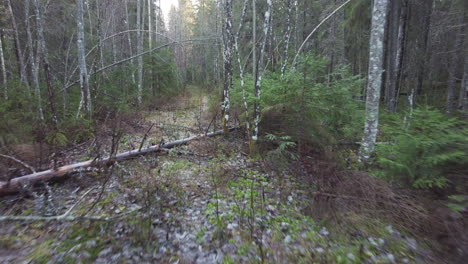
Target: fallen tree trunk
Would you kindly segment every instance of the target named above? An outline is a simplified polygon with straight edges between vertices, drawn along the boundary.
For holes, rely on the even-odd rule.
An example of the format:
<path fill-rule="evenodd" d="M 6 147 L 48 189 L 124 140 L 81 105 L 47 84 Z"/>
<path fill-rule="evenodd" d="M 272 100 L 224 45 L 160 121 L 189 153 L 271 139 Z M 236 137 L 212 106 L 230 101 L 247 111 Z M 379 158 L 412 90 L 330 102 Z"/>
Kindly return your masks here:
<path fill-rule="evenodd" d="M 91 167 L 95 167 L 104 166 L 112 163 L 112 162 L 125 160 L 150 153 L 157 152 L 177 146 L 185 144 L 191 141 L 207 137 L 212 137 L 218 135 L 223 134 L 222 130 L 218 131 L 197 135 L 191 137 L 170 142 L 160 145 L 151 146 L 151 147 L 143 149 L 136 149 L 118 154 L 114 157 L 108 157 L 100 159 L 95 159 L 77 163 L 64 166 L 57 168 L 31 174 L 12 179 L 8 182 L 0 182 L 0 196 L 14 193 L 19 191 L 22 187 L 30 185 L 40 181 L 47 181 L 61 177 L 76 170 Z M 232 131 L 237 128 L 231 128 L 228 130 Z"/>

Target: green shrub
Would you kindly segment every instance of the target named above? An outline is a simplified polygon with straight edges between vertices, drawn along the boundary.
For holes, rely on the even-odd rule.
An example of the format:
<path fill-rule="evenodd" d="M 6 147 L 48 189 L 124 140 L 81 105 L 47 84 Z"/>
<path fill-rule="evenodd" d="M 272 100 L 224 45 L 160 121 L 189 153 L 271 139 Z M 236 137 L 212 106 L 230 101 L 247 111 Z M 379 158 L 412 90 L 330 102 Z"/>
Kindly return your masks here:
<path fill-rule="evenodd" d="M 384 134 L 384 140 L 390 140 L 389 144 L 382 144 L 377 146 L 377 163 L 381 170 L 377 171 L 376 174 L 394 183 L 406 186 L 423 189 L 436 187 L 441 188 L 447 186 L 448 180 L 444 175 L 449 169 L 458 164 L 462 164 L 468 162 L 468 131 L 466 123 L 455 118 L 446 115 L 437 110 L 432 109 L 428 107 L 422 107 L 417 109 L 412 113 L 405 114 L 410 118 L 402 118 L 398 115 L 390 116 L 388 123 L 382 125 L 382 130 Z"/>

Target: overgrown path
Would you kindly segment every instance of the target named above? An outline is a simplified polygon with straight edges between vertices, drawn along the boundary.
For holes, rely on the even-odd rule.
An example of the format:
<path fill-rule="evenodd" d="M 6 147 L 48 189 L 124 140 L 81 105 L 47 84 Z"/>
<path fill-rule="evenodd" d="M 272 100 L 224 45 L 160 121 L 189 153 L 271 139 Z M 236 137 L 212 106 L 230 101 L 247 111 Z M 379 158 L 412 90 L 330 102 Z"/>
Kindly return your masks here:
<path fill-rule="evenodd" d="M 93 171 L 81 172 L 65 181 L 45 185 L 1 200 L 0 211 L 1 215 L 48 216 L 67 214 L 84 218 L 76 221 L 39 221 L 3 222 L 0 231 L 0 263 L 22 262 L 41 263 L 254 263 L 262 262 L 274 263 L 309 262 L 334 263 L 340 258 L 345 263 L 360 263 L 364 259 L 382 263 L 400 263 L 417 261 L 412 245 L 417 242 L 405 240 L 392 226 L 383 227 L 372 233 L 363 231 L 359 240 L 339 233 L 333 234 L 328 227 L 316 223 L 303 213 L 310 204 L 305 192 L 279 163 L 274 164 L 277 170 L 273 171 L 263 162 L 249 160 L 244 153 L 245 143 L 241 132 L 234 132 L 226 136 L 195 141 L 164 153 L 147 155 L 133 160 L 115 163 L 112 167 Z M 208 96 L 181 97 L 171 104 L 141 114 L 139 118 L 122 118 L 117 128 L 125 132 L 119 140 L 119 151 L 138 148 L 147 132 L 146 146 L 191 136 L 205 130 L 213 119 L 208 112 Z M 75 156 L 85 158 L 93 153 L 109 151 L 116 133 L 116 126 L 108 126 L 93 144 L 76 151 Z"/>

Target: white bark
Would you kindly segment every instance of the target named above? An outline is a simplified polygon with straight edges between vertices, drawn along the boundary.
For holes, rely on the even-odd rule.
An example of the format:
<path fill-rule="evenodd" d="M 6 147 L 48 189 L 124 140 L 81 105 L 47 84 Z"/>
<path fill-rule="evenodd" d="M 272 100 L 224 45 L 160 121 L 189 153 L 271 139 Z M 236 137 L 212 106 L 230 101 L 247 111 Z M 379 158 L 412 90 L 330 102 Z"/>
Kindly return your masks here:
<path fill-rule="evenodd" d="M 223 121 L 223 128 L 226 132 L 227 130 L 230 114 L 230 91 L 232 87 L 233 82 L 232 78 L 233 72 L 232 59 L 233 61 L 232 47 L 234 43 L 233 29 L 232 16 L 232 0 L 225 0 L 225 21 L 224 26 L 223 49 L 224 71 L 224 78 L 223 101 L 222 107 Z"/>
<path fill-rule="evenodd" d="M 16 51 L 18 59 L 19 68 L 20 80 L 23 82 L 27 89 L 28 93 L 30 92 L 29 89 L 29 85 L 27 80 L 26 69 L 24 62 L 24 58 L 18 31 L 17 25 L 13 11 L 11 3 L 11 0 L 8 0 L 8 8 L 10 13 L 12 26 L 14 35 L 14 39 L 16 47 Z"/>
<path fill-rule="evenodd" d="M 34 87 L 34 92 L 37 102 L 37 107 L 38 115 L 40 120 L 44 120 L 42 105 L 42 101 L 40 92 L 39 79 L 39 66 L 36 62 L 36 58 L 34 58 L 34 54 L 33 43 L 30 25 L 29 18 L 29 8 L 30 0 L 24 0 L 25 12 L 25 21 L 27 37 L 27 43 L 29 47 L 28 55 L 30 64 L 31 75 L 33 79 Z M 36 56 L 40 57 L 40 54 L 36 54 Z"/>
<path fill-rule="evenodd" d="M 255 80 L 255 93 L 256 101 L 254 107 L 254 130 L 252 134 L 252 140 L 255 146 L 258 139 L 259 131 L 259 127 L 261 111 L 260 106 L 261 93 L 262 77 L 264 69 L 263 70 L 264 64 L 264 56 L 266 44 L 268 37 L 271 22 L 270 19 L 272 7 L 272 0 L 267 0 L 267 9 L 264 16 L 263 31 L 264 38 L 263 39 L 259 55 L 259 60 L 257 63 L 257 68 Z"/>
<path fill-rule="evenodd" d="M 4 99 L 7 100 L 8 100 L 8 94 L 7 79 L 7 75 L 6 71 L 4 55 L 3 50 L 3 44 L 2 40 L 3 36 L 3 32 L 1 28 L 0 31 L 0 65 L 2 72 L 2 82 L 4 90 Z"/>
<path fill-rule="evenodd" d="M 372 23 L 369 54 L 369 72 L 366 99 L 366 113 L 364 134 L 360 151 L 360 155 L 362 159 L 368 159 L 374 150 L 376 140 L 378 131 L 379 111 L 379 104 L 382 82 L 384 51 L 384 45 L 383 47 L 386 20 L 388 4 L 388 0 L 374 0 L 374 5 L 372 13 Z"/>
<path fill-rule="evenodd" d="M 234 45 L 238 64 L 240 81 L 242 92 L 242 96 L 246 119 L 246 128 L 249 132 L 250 134 L 250 124 L 248 116 L 248 106 L 246 96 L 245 86 L 244 75 L 244 70 L 241 62 L 241 58 L 239 48 L 239 38 L 241 30 L 242 29 L 245 16 L 247 8 L 248 0 L 244 0 L 244 3 L 240 20 L 238 29 L 234 39 Z"/>
<path fill-rule="evenodd" d="M 283 63 L 281 67 L 281 79 L 283 79 L 287 64 L 288 60 L 290 36 L 291 32 L 291 14 L 292 8 L 291 3 L 292 5 L 292 0 L 288 0 L 286 1 L 287 13 L 287 17 L 285 35 L 285 39 L 284 54 Z"/>
<path fill-rule="evenodd" d="M 48 58 L 48 52 L 45 40 L 44 31 L 42 20 L 42 11 L 41 13 L 42 0 L 34 0 L 36 22 L 38 42 L 39 42 L 39 49 L 42 56 L 43 63 L 46 80 L 47 84 L 48 98 L 52 116 L 52 123 L 57 124 L 58 122 L 58 118 L 55 106 L 55 92 L 52 86 L 52 77 L 50 71 L 50 66 Z"/>
<path fill-rule="evenodd" d="M 147 6 L 148 16 L 148 31 L 149 29 L 148 35 L 149 49 L 153 48 L 152 47 L 152 14 L 152 0 L 148 0 Z"/>
<path fill-rule="evenodd" d="M 77 25 L 78 31 L 77 38 L 78 58 L 80 70 L 80 78 L 81 98 L 77 114 L 77 118 L 80 112 L 83 105 L 88 115 L 91 115 L 92 110 L 91 105 L 91 99 L 88 79 L 88 75 L 86 63 L 85 48 L 84 23 L 83 12 L 84 14 L 83 4 L 83 0 L 76 0 L 77 6 Z"/>
<path fill-rule="evenodd" d="M 138 70 L 137 74 L 138 82 L 137 101 L 138 105 L 142 105 L 142 101 L 143 79 L 143 57 L 139 55 L 137 63 Z M 142 16 L 142 0 L 137 0 L 137 29 L 140 30 L 142 29 L 142 22 L 141 24 Z M 143 36 L 142 31 L 138 31 L 137 34 L 137 52 L 138 54 L 142 53 L 143 47 Z"/>
<path fill-rule="evenodd" d="M 127 30 L 129 31 L 127 35 L 127 39 L 129 47 L 130 57 L 134 56 L 133 55 L 133 51 L 131 38 L 130 29 L 130 23 L 128 9 L 128 0 L 125 0 L 125 4 L 126 20 Z M 132 67 L 131 66 L 132 70 L 131 73 L 132 83 L 135 84 L 135 74 L 133 68 L 134 63 L 133 58 L 130 62 Z"/>

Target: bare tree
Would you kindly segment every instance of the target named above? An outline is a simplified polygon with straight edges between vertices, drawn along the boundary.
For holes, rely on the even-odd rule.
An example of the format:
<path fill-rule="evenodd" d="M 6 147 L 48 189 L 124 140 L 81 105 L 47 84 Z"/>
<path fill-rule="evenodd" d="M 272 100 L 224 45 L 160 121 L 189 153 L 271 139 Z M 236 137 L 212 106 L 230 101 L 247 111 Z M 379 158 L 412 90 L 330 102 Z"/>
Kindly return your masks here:
<path fill-rule="evenodd" d="M 368 159 L 374 150 L 378 131 L 379 111 L 379 104 L 382 82 L 384 51 L 383 43 L 384 41 L 385 26 L 387 14 L 388 0 L 375 0 L 372 13 L 372 20 L 370 44 L 369 57 L 369 70 L 366 100 L 366 111 L 364 135 L 362 141 L 360 152 L 361 158 Z"/>
<path fill-rule="evenodd" d="M 0 65 L 2 72 L 2 83 L 4 87 L 4 99 L 7 100 L 8 100 L 8 93 L 7 80 L 7 76 L 5 64 L 5 59 L 3 49 L 3 40 L 2 42 L 3 36 L 3 31 L 4 30 L 0 29 Z"/>
<path fill-rule="evenodd" d="M 137 33 L 137 52 L 138 54 L 142 53 L 143 49 L 143 34 L 141 30 L 143 29 L 142 20 L 142 1 L 144 0 L 137 0 L 137 20 L 136 24 L 139 31 Z M 138 105 L 142 105 L 142 101 L 143 79 L 143 57 L 139 55 L 138 60 L 138 70 L 137 74 L 138 82 L 137 101 Z"/>
<path fill-rule="evenodd" d="M 83 0 L 76 0 L 77 8 L 77 26 L 78 30 L 77 39 L 78 57 L 80 72 L 80 78 L 81 97 L 77 114 L 78 117 L 83 106 L 84 105 L 85 110 L 90 117 L 92 112 L 92 107 L 90 91 L 89 87 L 87 67 L 86 63 L 85 46 L 84 21 L 84 15 Z"/>
<path fill-rule="evenodd" d="M 233 48 L 234 40 L 233 31 L 232 8 L 232 0 L 225 0 L 225 18 L 223 40 L 224 78 L 223 101 L 222 108 L 223 126 L 223 130 L 228 133 L 228 126 L 230 110 L 230 91 L 232 87 L 233 81 L 233 67 L 232 63 L 233 57 Z"/>
<path fill-rule="evenodd" d="M 48 99 L 51 111 L 52 116 L 51 118 L 53 123 L 56 124 L 58 123 L 58 117 L 55 105 L 55 91 L 52 85 L 52 79 L 49 61 L 48 56 L 48 52 L 45 40 L 43 25 L 42 20 L 42 11 L 41 13 L 42 5 L 41 0 L 33 0 L 35 7 L 36 24 L 37 30 L 38 40 L 40 48 L 40 53 L 42 56 L 43 65 L 46 79 L 48 95 Z"/>
<path fill-rule="evenodd" d="M 267 9 L 264 16 L 263 31 L 263 39 L 260 50 L 258 61 L 254 62 L 257 68 L 255 78 L 255 96 L 256 100 L 254 106 L 254 124 L 252 138 L 252 147 L 255 152 L 256 145 L 258 140 L 259 131 L 260 115 L 261 115 L 260 102 L 262 79 L 264 68 L 264 58 L 265 48 L 268 37 L 270 26 L 271 21 L 270 19 L 272 7 L 272 0 L 267 0 Z"/>
<path fill-rule="evenodd" d="M 284 54 L 283 63 L 281 67 L 281 78 L 283 78 L 286 69 L 287 61 L 288 63 L 289 46 L 291 31 L 291 22 L 292 0 L 286 0 L 287 16 L 286 24 L 285 29 L 285 35 L 284 39 L 285 43 L 284 48 Z"/>
<path fill-rule="evenodd" d="M 10 14 L 11 22 L 14 35 L 14 37 L 15 49 L 18 63 L 20 80 L 22 81 L 28 90 L 28 94 L 29 92 L 29 85 L 27 81 L 26 68 L 24 62 L 23 52 L 22 49 L 17 25 L 14 13 L 12 7 L 11 0 L 8 0 L 8 7 Z"/>
<path fill-rule="evenodd" d="M 34 94 L 36 98 L 37 102 L 37 107 L 38 115 L 40 120 L 44 120 L 44 116 L 42 106 L 42 101 L 40 92 L 39 79 L 39 68 L 40 60 L 39 62 L 40 54 L 36 54 L 36 59 L 34 55 L 33 40 L 30 26 L 29 15 L 30 0 L 24 0 L 25 8 L 25 21 L 27 37 L 27 44 L 29 48 L 28 57 L 30 65 L 31 75 L 33 80 L 34 86 Z M 39 53 L 39 44 L 37 50 Z"/>

